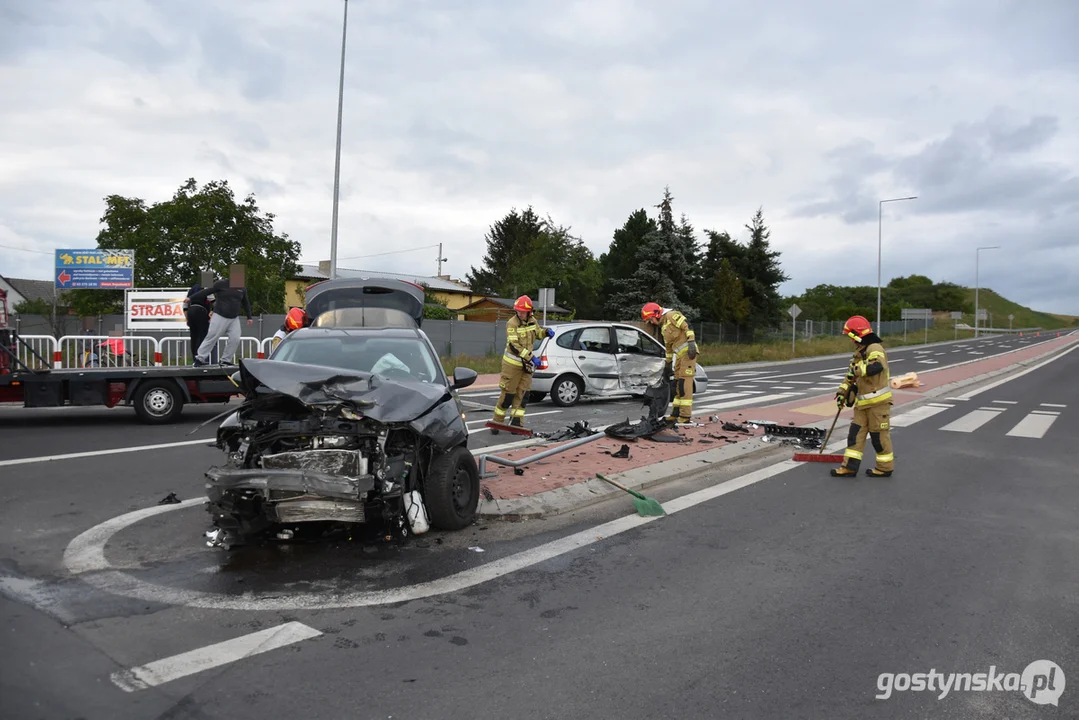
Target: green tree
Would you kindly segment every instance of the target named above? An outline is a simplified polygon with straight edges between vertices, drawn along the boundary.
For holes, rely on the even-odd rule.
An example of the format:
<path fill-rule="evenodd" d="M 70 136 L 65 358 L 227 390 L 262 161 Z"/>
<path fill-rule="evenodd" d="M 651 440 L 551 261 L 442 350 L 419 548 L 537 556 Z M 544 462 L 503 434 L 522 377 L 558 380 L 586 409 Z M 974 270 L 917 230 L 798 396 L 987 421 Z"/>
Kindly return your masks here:
<path fill-rule="evenodd" d="M 779 261 L 780 252 L 772 250 L 770 244 L 770 231 L 764 223 L 762 208 L 758 208 L 750 223 L 745 226 L 750 233 L 750 238 L 745 248 L 744 257 L 744 265 L 740 274 L 750 306 L 747 322 L 751 327 L 758 328 L 771 327 L 782 320 L 783 315 L 778 286 L 790 278 L 782 271 Z"/>
<path fill-rule="evenodd" d="M 549 217 L 541 222 L 541 232 L 533 239 L 530 249 L 510 270 L 503 284 L 504 289 L 517 288 L 504 296 L 527 294 L 538 303 L 538 290 L 543 287 L 555 288 L 556 304 L 571 309 L 575 317 L 597 317 L 601 308 L 599 299 L 603 284 L 603 275 L 600 263 L 579 237 L 572 235 L 571 228 L 560 225 Z"/>
<path fill-rule="evenodd" d="M 492 225 L 485 237 L 487 249 L 481 268 L 471 267 L 466 276 L 468 283 L 476 294 L 498 295 L 512 290 L 509 280 L 512 271 L 533 248 L 535 242 L 544 232 L 544 224 L 530 205 L 525 211 L 519 212 L 514 208 L 504 217 Z"/>
<path fill-rule="evenodd" d="M 733 264 L 729 258 L 720 259 L 719 267 L 712 280 L 709 295 L 712 304 L 709 308 L 711 317 L 717 322 L 739 325 L 747 318 L 750 308 L 749 301 L 745 296 L 741 280 L 734 270 Z"/>
<path fill-rule="evenodd" d="M 637 267 L 637 254 L 639 248 L 649 234 L 658 230 L 654 220 L 648 217 L 647 212 L 642 208 L 632 213 L 622 227 L 614 231 L 612 241 L 607 252 L 601 255 L 599 259 L 604 277 L 602 294 L 604 302 L 615 291 L 617 282 L 631 278 Z"/>
<path fill-rule="evenodd" d="M 239 203 L 227 181 L 212 181 L 200 188 L 193 177 L 180 186 L 171 199 L 148 206 L 143 199 L 110 195 L 105 198 L 106 210 L 100 221 L 105 225 L 96 238 L 100 249 L 135 249 L 135 287 L 187 287 L 197 281 L 201 270 L 210 270 L 220 277 L 228 277 L 230 264 L 243 264 L 246 269 L 246 286 L 254 313 L 278 313 L 283 308 L 285 281 L 299 271 L 300 244 L 273 230 L 274 214 L 261 212 L 252 193 Z M 123 291 L 75 290 L 71 294 L 73 307 L 81 314 L 88 315 L 122 311 Z"/>
<path fill-rule="evenodd" d="M 723 262 L 727 262 L 733 275 L 741 282 L 741 273 L 744 266 L 745 248 L 724 231 L 707 230 L 708 243 L 701 261 L 701 275 L 708 280 L 703 283 L 700 302 L 703 319 L 710 322 L 732 322 L 715 315 L 719 300 L 716 296 L 715 279 L 719 273 Z"/>
<path fill-rule="evenodd" d="M 608 315 L 620 318 L 639 317 L 640 308 L 645 302 L 654 301 L 665 307 L 680 309 L 691 321 L 699 318 L 699 310 L 690 303 L 696 296 L 695 279 L 698 275 L 696 251 L 692 228 L 684 217 L 680 224 L 674 220 L 673 201 L 669 188 L 665 188 L 663 199 L 656 207 L 659 211 L 655 229 L 647 234 L 637 247 L 635 270 L 631 277 L 613 282 L 613 290 L 604 307 Z"/>

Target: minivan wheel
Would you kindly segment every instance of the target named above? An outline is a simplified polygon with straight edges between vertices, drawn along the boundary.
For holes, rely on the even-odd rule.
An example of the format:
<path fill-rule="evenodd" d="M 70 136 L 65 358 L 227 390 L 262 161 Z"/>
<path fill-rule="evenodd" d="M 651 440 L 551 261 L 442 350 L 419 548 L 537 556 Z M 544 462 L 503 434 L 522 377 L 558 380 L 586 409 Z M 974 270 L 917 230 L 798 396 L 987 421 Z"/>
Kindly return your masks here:
<path fill-rule="evenodd" d="M 546 397 L 546 392 L 529 391 L 527 398 L 529 403 L 532 404 L 540 402 Z"/>
<path fill-rule="evenodd" d="M 551 400 L 556 406 L 563 407 L 569 407 L 575 405 L 580 401 L 583 390 L 583 384 L 581 380 L 574 376 L 570 375 L 565 375 L 556 379 L 552 385 L 551 396 Z"/>

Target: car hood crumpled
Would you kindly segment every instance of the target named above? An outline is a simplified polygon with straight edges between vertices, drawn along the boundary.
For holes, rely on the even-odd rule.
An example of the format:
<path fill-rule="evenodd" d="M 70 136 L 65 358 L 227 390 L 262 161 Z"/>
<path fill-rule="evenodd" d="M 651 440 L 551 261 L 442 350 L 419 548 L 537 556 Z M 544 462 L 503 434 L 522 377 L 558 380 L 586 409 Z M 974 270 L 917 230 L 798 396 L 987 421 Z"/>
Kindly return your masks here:
<path fill-rule="evenodd" d="M 453 398 L 446 387 L 420 382 L 404 383 L 388 379 L 380 375 L 338 368 L 278 361 L 247 359 L 240 363 L 240 385 L 250 399 L 258 397 L 260 384 L 273 392 L 289 396 L 308 406 L 347 405 L 374 421 L 385 423 L 409 423 L 424 415 L 436 406 Z"/>

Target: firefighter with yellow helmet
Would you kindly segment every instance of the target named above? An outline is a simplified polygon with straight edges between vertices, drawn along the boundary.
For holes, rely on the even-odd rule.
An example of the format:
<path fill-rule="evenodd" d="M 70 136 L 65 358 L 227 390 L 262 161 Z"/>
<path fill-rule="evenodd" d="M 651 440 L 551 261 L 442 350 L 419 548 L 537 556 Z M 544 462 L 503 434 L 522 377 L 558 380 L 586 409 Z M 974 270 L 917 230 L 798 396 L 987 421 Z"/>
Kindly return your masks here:
<path fill-rule="evenodd" d="M 642 308 L 642 319 L 647 323 L 660 327 L 666 350 L 665 378 L 674 377 L 674 396 L 669 422 L 689 423 L 692 419 L 692 410 L 696 361 L 698 353 L 694 332 L 683 314 L 676 310 L 663 308 L 655 302 L 648 302 Z"/>
<path fill-rule="evenodd" d="M 555 330 L 542 328 L 534 317 L 532 301 L 526 294 L 517 299 L 514 305 L 515 315 L 508 321 L 506 329 L 507 343 L 501 365 L 500 388 L 501 392 L 494 411 L 493 422 L 506 425 L 506 415 L 510 415 L 510 425 L 522 428 L 528 394 L 531 388 L 534 369 L 541 363 L 532 353 L 536 340 L 544 336 L 553 337 Z"/>
<path fill-rule="evenodd" d="M 857 345 L 844 380 L 836 394 L 837 406 L 854 407 L 854 416 L 849 429 L 847 446 L 842 465 L 831 471 L 831 475 L 837 477 L 857 476 L 868 434 L 875 451 L 875 467 L 867 469 L 865 474 L 871 477 L 890 477 L 894 469 L 894 456 L 890 433 L 890 412 L 892 404 L 888 359 L 881 340 L 873 331 L 867 319 L 861 316 L 853 316 L 844 324 L 843 332 Z"/>

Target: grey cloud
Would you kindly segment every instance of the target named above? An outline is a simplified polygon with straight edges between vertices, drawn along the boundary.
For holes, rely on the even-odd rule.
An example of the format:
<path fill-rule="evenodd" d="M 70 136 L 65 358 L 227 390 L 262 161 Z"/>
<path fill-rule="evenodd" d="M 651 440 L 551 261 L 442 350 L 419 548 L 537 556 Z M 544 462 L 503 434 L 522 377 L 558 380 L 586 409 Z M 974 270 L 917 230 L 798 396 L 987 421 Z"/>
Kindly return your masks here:
<path fill-rule="evenodd" d="M 1044 145 L 1059 132 L 1059 121 L 1056 117 L 1043 115 L 1032 118 L 1029 123 L 1018 127 L 1011 127 L 994 124 L 988 128 L 988 140 L 990 148 L 995 152 L 1002 153 L 1025 152 L 1035 149 Z"/>

